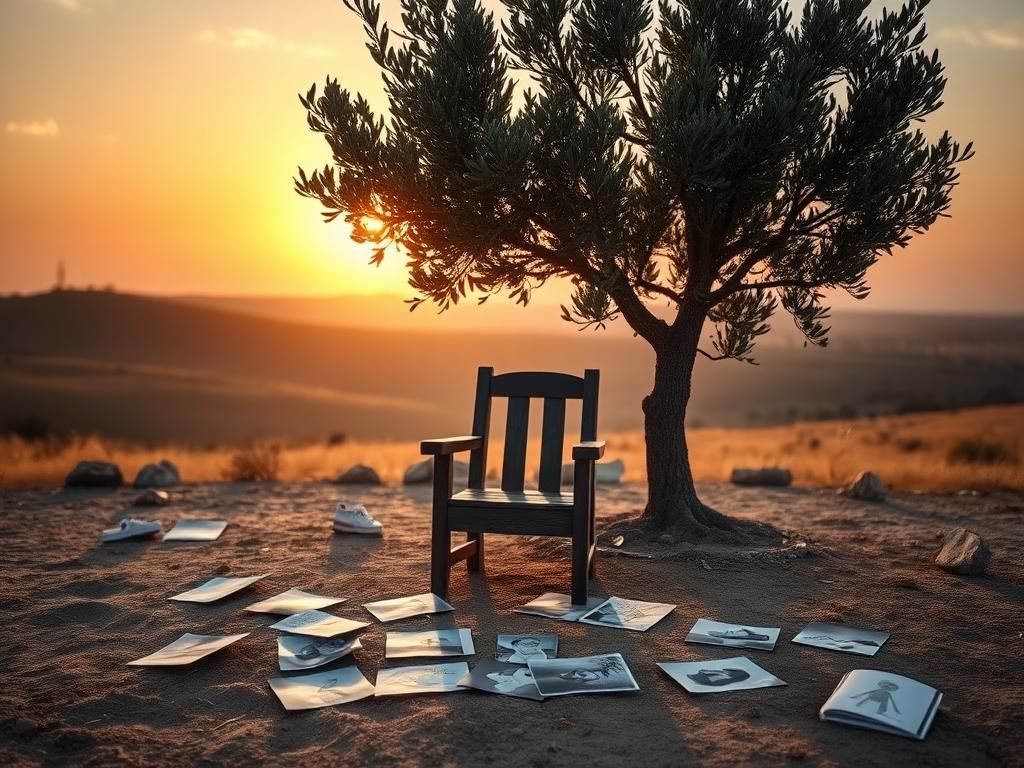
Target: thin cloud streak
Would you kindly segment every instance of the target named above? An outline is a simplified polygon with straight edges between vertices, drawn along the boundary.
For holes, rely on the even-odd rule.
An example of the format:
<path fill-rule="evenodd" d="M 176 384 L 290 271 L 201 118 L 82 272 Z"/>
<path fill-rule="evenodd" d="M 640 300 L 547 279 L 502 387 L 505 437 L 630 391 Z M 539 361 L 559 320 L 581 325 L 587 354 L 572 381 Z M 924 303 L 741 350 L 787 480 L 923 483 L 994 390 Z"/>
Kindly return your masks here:
<path fill-rule="evenodd" d="M 1016 19 L 994 22 L 982 19 L 975 22 L 941 28 L 937 33 L 940 39 L 975 47 L 984 47 L 1008 50 L 1024 50 L 1024 20 Z"/>
<path fill-rule="evenodd" d="M 6 134 L 19 135 L 34 138 L 56 138 L 60 133 L 57 121 L 51 118 L 46 120 L 26 120 L 20 121 L 14 120 L 6 122 Z"/>
<path fill-rule="evenodd" d="M 208 28 L 201 31 L 194 37 L 198 42 L 208 46 L 241 51 L 265 51 L 305 57 L 320 58 L 332 55 L 333 51 L 326 46 L 313 44 L 303 44 L 280 39 L 272 34 L 259 29 L 247 27 L 216 30 Z"/>

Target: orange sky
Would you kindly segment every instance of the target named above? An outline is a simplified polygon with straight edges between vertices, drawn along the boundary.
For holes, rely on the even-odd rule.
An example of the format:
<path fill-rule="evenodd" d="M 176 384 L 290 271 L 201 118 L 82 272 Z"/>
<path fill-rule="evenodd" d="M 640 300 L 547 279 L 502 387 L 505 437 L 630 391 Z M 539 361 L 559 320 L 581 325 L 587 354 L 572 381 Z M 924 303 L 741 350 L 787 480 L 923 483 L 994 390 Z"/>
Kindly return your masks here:
<path fill-rule="evenodd" d="M 295 195 L 290 184 L 296 165 L 319 166 L 328 160 L 326 145 L 307 130 L 296 94 L 331 73 L 382 107 L 380 80 L 363 46 L 360 27 L 339 0 L 217 0 L 4 0 L 0 9 L 0 292 L 40 290 L 53 284 L 57 260 L 65 260 L 71 285 L 114 284 L 118 289 L 156 293 L 312 294 L 388 292 L 409 295 L 401 262 L 393 258 L 378 270 L 365 264 L 369 253 L 348 241 L 342 224 L 322 225 L 316 205 Z M 963 168 L 963 184 L 954 198 L 953 217 L 868 274 L 875 291 L 864 308 L 1009 312 L 1023 308 L 1024 238 L 1020 224 L 1024 151 L 1019 135 L 1024 110 L 1018 92 L 1024 69 L 1024 11 L 1012 0 L 935 0 L 929 10 L 929 27 L 949 72 L 946 106 L 928 126 L 931 134 L 944 127 L 978 145 L 978 157 Z M 396 15 L 397 0 L 383 0 L 386 15 Z"/>

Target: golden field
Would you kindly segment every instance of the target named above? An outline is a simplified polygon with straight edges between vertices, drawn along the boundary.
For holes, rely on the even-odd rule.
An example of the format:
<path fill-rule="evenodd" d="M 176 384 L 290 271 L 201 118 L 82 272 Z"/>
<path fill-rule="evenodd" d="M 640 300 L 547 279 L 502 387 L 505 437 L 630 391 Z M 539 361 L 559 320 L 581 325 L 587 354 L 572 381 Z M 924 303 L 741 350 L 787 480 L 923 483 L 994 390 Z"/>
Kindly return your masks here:
<path fill-rule="evenodd" d="M 842 421 L 801 422 L 791 426 L 739 429 L 690 429 L 688 435 L 693 471 L 698 481 L 726 481 L 733 467 L 784 466 L 793 472 L 796 485 L 836 487 L 866 468 L 877 472 L 889 487 L 908 491 L 1007 490 L 1024 491 L 1024 466 L 1021 462 L 1024 430 L 1024 404 Z M 233 445 L 198 448 L 175 445 L 141 445 L 94 437 L 29 442 L 11 437 L 0 439 L 0 487 L 56 487 L 79 459 L 101 459 L 117 462 L 129 483 L 142 465 L 166 457 L 176 463 L 186 484 L 239 479 L 326 480 L 358 462 L 374 467 L 387 484 L 399 483 L 405 467 L 420 459 L 416 442 L 347 441 L 333 445 L 323 442 Z M 605 459 L 621 458 L 626 464 L 625 481 L 640 482 L 645 479 L 643 435 L 634 432 L 604 434 L 608 446 Z M 497 473 L 501 454 L 500 445 L 492 447 L 490 472 Z M 531 459 L 535 467 L 540 446 L 535 442 L 530 445 Z"/>

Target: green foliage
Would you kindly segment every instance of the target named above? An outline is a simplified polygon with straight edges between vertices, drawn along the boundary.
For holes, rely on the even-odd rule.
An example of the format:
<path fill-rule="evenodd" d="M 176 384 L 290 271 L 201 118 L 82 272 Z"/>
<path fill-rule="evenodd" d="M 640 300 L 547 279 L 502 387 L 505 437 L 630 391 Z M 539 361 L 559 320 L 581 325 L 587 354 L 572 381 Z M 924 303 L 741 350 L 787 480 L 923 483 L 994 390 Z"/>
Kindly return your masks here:
<path fill-rule="evenodd" d="M 689 343 L 686 324 L 711 319 L 715 357 L 748 359 L 778 307 L 789 313 L 811 344 L 826 344 L 824 289 L 843 289 L 859 299 L 867 296 L 866 272 L 875 261 L 929 228 L 948 208 L 959 165 L 973 153 L 946 134 L 930 142 L 917 126 L 941 105 L 946 76 L 936 53 L 925 51 L 924 0 L 907 0 L 903 8 L 868 21 L 868 0 L 809 0 L 794 19 L 785 0 L 612 0 L 506 0 L 501 25 L 474 0 L 401 0 L 403 32 L 389 30 L 376 0 L 343 0 L 364 22 L 371 57 L 383 73 L 390 114 L 386 120 L 332 79 L 300 96 L 311 129 L 325 135 L 334 164 L 295 179 L 298 193 L 321 201 L 326 221 L 344 215 L 356 240 L 376 242 L 375 262 L 393 247 L 406 256 L 416 305 L 427 299 L 444 309 L 468 295 L 505 292 L 525 305 L 534 289 L 553 277 L 569 278 L 575 288 L 562 316 L 583 326 L 600 325 L 619 315 L 658 349 Z M 675 307 L 675 315 L 663 320 L 649 308 L 654 298 Z M 368 216 L 384 222 L 379 230 L 365 226 Z"/>

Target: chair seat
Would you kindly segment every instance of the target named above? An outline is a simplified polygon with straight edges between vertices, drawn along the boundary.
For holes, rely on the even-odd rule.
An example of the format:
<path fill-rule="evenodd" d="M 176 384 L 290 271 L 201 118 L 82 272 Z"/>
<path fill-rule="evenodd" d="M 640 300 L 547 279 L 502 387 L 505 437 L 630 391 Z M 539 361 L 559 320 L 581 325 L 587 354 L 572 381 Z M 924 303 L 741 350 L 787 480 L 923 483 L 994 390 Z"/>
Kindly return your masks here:
<path fill-rule="evenodd" d="M 470 488 L 455 494 L 449 502 L 449 506 L 468 507 L 543 507 L 549 509 L 573 509 L 573 492 L 546 493 L 534 490 L 528 490 L 512 492 L 494 488 L 476 489 Z"/>

